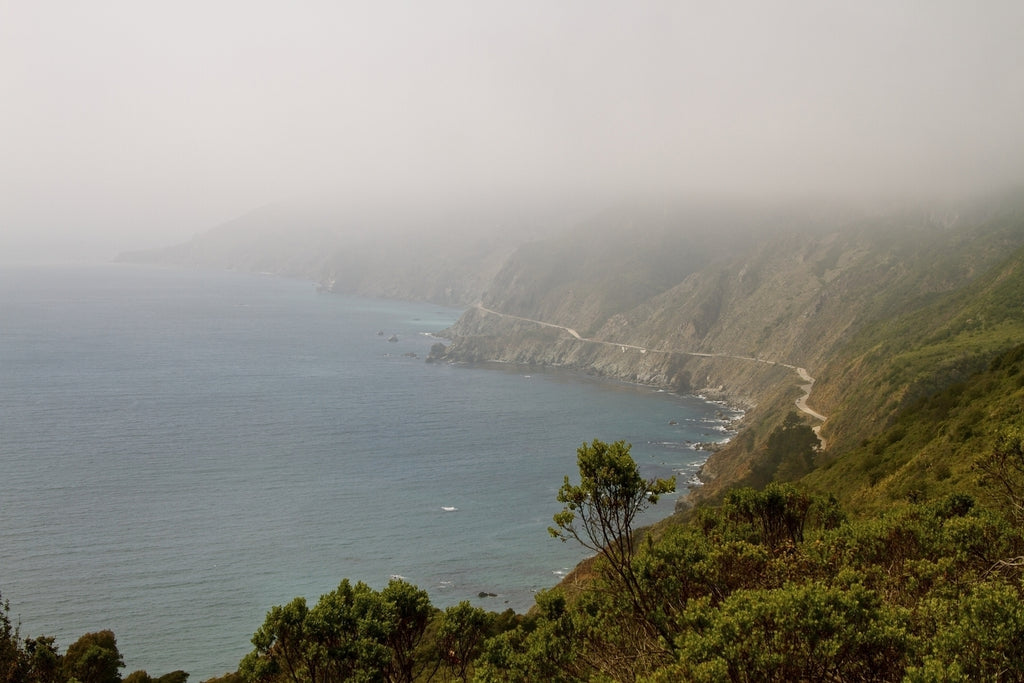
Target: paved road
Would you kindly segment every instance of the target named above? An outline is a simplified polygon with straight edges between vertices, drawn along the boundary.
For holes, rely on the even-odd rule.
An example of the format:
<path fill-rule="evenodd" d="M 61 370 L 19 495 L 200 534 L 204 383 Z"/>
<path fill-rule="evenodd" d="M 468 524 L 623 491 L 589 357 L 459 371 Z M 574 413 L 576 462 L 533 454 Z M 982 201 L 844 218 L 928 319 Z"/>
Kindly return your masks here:
<path fill-rule="evenodd" d="M 804 395 L 796 400 L 796 405 L 799 410 L 823 422 L 827 420 L 827 417 L 815 411 L 807 406 L 807 400 L 811 393 L 815 381 L 804 368 L 799 367 L 795 370 L 806 383 L 800 387 L 804 391 Z"/>
<path fill-rule="evenodd" d="M 717 357 L 742 360 L 786 367 L 794 370 L 805 383 L 800 386 L 804 394 L 794 402 L 798 410 L 822 422 L 827 421 L 827 416 L 821 414 L 808 407 L 807 402 L 810 396 L 815 380 L 804 368 L 793 365 L 754 357 L 715 353 L 696 352 L 681 350 L 652 350 L 653 353 L 663 353 L 715 358 Z M 485 307 L 479 303 L 474 307 L 486 313 L 562 330 L 579 341 L 618 347 L 624 352 L 628 349 L 638 350 L 641 354 L 646 354 L 650 350 L 639 346 L 581 337 L 575 329 L 564 326 L 499 312 Z M 826 443 L 820 438 L 820 425 L 814 428 L 815 433 L 819 435 L 823 449 Z"/>

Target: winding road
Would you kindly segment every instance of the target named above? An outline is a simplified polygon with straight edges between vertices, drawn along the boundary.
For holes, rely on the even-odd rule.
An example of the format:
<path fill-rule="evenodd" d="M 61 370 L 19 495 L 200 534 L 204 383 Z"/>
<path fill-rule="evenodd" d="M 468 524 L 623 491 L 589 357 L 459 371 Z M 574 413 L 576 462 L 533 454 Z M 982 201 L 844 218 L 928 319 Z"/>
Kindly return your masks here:
<path fill-rule="evenodd" d="M 618 347 L 624 352 L 628 349 L 636 350 L 643 354 L 650 352 L 654 353 L 675 354 L 703 357 L 735 359 L 785 367 L 794 370 L 804 383 L 799 388 L 805 393 L 795 401 L 796 409 L 824 423 L 828 417 L 812 409 L 807 405 L 815 380 L 804 367 L 754 357 L 717 353 L 709 353 L 680 350 L 652 350 L 639 346 L 583 337 L 574 329 L 560 325 L 500 312 L 485 307 L 480 303 L 476 303 L 475 308 L 485 313 L 561 330 L 567 333 L 578 341 Z M 825 442 L 820 435 L 821 424 L 813 428 L 821 443 L 821 448 L 825 449 Z"/>

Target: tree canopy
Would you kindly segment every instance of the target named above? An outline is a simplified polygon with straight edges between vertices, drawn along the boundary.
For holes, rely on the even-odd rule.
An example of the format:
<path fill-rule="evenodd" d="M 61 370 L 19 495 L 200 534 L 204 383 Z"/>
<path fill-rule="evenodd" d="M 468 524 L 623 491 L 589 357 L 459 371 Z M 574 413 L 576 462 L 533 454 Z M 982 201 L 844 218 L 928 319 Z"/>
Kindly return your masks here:
<path fill-rule="evenodd" d="M 635 553 L 634 524 L 636 517 L 650 505 L 657 503 L 659 496 L 675 490 L 675 478 L 646 480 L 640 475 L 638 467 L 630 454 L 631 445 L 621 440 L 609 444 L 596 439 L 589 444 L 584 443 L 576 450 L 580 481 L 572 485 L 567 475 L 557 495 L 557 500 L 565 505 L 563 510 L 554 516 L 555 527 L 549 527 L 549 534 L 563 541 L 572 538 L 585 547 L 599 553 L 606 559 L 626 590 L 639 599 L 637 580 L 632 569 L 632 561 Z"/>

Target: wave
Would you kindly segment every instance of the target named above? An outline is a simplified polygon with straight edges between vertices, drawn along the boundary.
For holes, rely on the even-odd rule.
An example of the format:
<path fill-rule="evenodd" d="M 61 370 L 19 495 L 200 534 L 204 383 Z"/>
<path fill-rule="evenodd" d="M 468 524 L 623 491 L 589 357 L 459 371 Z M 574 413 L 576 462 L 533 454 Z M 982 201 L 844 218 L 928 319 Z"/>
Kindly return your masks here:
<path fill-rule="evenodd" d="M 646 443 L 650 446 L 672 450 L 684 451 L 692 449 L 692 442 L 654 441 L 649 441 Z"/>

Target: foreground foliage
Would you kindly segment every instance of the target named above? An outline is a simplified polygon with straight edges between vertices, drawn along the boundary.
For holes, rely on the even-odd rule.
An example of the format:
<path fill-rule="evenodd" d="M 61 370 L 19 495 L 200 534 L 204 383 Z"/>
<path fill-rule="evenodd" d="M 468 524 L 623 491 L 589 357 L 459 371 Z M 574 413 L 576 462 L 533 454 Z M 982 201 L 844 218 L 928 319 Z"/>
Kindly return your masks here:
<path fill-rule="evenodd" d="M 107 630 L 85 634 L 69 646 L 64 654 L 60 653 L 54 637 L 22 638 L 18 625 L 11 621 L 9 604 L 0 597 L 0 681 L 7 683 L 121 683 L 185 683 L 189 674 L 180 670 L 154 678 L 144 671 L 135 671 L 123 679 L 119 671 L 125 666 L 113 632 Z"/>
<path fill-rule="evenodd" d="M 561 531 L 586 543 L 605 542 L 590 565 L 591 577 L 571 593 L 560 587 L 538 594 L 536 608 L 527 615 L 492 613 L 464 602 L 443 610 L 433 607 L 426 592 L 397 578 L 380 590 L 346 580 L 311 607 L 301 597 L 271 609 L 252 639 L 254 649 L 223 682 L 286 683 L 344 681 L 419 682 L 480 681 L 925 681 L 1024 680 L 1024 523 L 1019 502 L 1024 498 L 1024 430 L 1010 424 L 974 462 L 990 498 L 957 493 L 934 500 L 902 503 L 884 513 L 848 518 L 834 498 L 813 494 L 791 483 L 733 490 L 719 506 L 699 508 L 686 523 L 665 525 L 636 538 L 629 510 L 647 503 L 670 483 L 640 480 L 626 445 L 595 442 L 580 448 L 581 485 L 565 484 L 558 497 L 573 511 L 607 525 L 572 534 L 574 518 L 562 513 L 554 518 Z M 112 632 L 87 633 L 61 654 L 52 637 L 22 638 L 5 605 L 0 612 L 0 681 L 117 683 L 124 665 Z M 180 671 L 155 678 L 140 670 L 123 679 L 135 683 L 183 683 L 188 675 Z"/>
<path fill-rule="evenodd" d="M 549 533 L 563 542 L 572 539 L 603 557 L 619 588 L 631 599 L 636 610 L 646 610 L 649 606 L 643 603 L 644 595 L 633 567 L 636 545 L 633 526 L 636 516 L 658 500 L 659 496 L 675 490 L 675 479 L 644 480 L 630 454 L 631 446 L 622 440 L 609 444 L 596 439 L 590 444 L 584 443 L 577 451 L 577 461 L 580 477 L 580 484 L 571 484 L 567 475 L 556 499 L 566 507 L 552 518 L 556 526 L 549 528 Z"/>
<path fill-rule="evenodd" d="M 573 593 L 559 587 L 538 595 L 536 608 L 527 616 L 495 615 L 464 603 L 443 611 L 430 608 L 424 592 L 406 620 L 396 618 L 393 595 L 420 595 L 412 585 L 393 582 L 381 592 L 347 582 L 308 611 L 302 599 L 272 611 L 252 641 L 256 647 L 239 671 L 249 681 L 654 681 L 915 681 L 1024 680 L 1024 586 L 1016 559 L 1024 555 L 1024 528 L 1017 504 L 1024 489 L 1016 476 L 1021 450 L 1020 430 L 1009 428 L 989 454 L 977 458 L 977 465 L 993 479 L 991 505 L 963 493 L 925 502 L 906 502 L 885 513 L 849 519 L 833 497 L 816 495 L 789 483 L 733 490 L 720 506 L 700 508 L 687 523 L 667 525 L 636 540 L 629 511 L 648 502 L 671 483 L 640 480 L 625 444 L 586 443 L 579 451 L 580 485 L 564 484 L 557 497 L 567 506 L 555 519 L 554 535 L 573 538 L 596 550 L 591 579 Z M 345 609 L 330 611 L 334 626 L 313 628 L 313 614 L 340 600 Z M 405 623 L 411 637 L 395 639 Z"/>
<path fill-rule="evenodd" d="M 834 501 L 810 498 L 790 486 L 771 485 L 763 491 L 742 490 L 720 508 L 704 510 L 692 524 L 675 526 L 638 553 L 635 566 L 654 612 L 638 615 L 627 598 L 601 579 L 569 605 L 556 595 L 545 596 L 545 604 L 559 604 L 559 610 L 543 609 L 516 631 L 491 642 L 481 662 L 482 680 L 820 681 L 843 680 L 1024 680 L 1024 612 L 1020 574 L 999 564 L 1002 558 L 1019 555 L 1024 545 L 1022 529 L 1000 513 L 979 507 L 972 498 L 961 496 L 927 504 L 913 504 L 878 518 L 837 522 Z M 650 637 L 643 625 L 653 619 L 671 639 Z M 562 662 L 545 655 L 553 651 L 567 654 Z M 548 661 L 549 670 L 539 670 L 536 661 Z"/>

